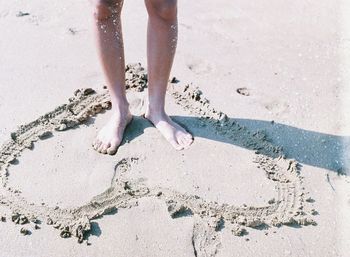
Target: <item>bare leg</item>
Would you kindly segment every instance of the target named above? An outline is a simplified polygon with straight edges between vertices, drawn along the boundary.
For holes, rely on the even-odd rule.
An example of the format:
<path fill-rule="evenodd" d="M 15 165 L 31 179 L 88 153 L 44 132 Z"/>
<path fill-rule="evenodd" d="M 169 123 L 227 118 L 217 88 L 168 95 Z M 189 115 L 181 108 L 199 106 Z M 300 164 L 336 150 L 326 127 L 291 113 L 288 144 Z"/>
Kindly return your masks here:
<path fill-rule="evenodd" d="M 93 0 L 94 6 L 95 32 L 98 50 L 100 59 L 105 76 L 112 103 L 112 114 L 109 121 L 99 132 L 93 144 L 94 149 L 103 154 L 115 154 L 122 140 L 124 131 L 127 125 L 132 120 L 132 116 L 129 110 L 129 105 L 126 98 L 125 87 L 125 68 L 124 53 L 120 15 L 123 3 L 123 0 Z"/>
<path fill-rule="evenodd" d="M 145 0 L 146 7 L 149 15 L 148 26 L 147 55 L 148 59 L 149 87 L 149 106 L 147 111 L 145 117 L 150 120 L 161 133 L 171 144 L 175 149 L 180 150 L 188 147 L 193 141 L 193 137 L 183 128 L 172 120 L 165 112 L 165 98 L 168 81 L 173 61 L 177 43 L 177 0 Z"/>

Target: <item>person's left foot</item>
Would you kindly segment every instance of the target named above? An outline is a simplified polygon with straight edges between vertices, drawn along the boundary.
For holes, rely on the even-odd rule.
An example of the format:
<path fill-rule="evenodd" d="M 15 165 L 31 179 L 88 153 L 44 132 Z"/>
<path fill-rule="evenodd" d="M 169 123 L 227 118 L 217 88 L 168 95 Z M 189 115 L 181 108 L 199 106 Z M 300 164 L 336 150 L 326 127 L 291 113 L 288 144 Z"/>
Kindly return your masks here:
<path fill-rule="evenodd" d="M 171 119 L 165 112 L 159 113 L 152 113 L 148 110 L 145 115 L 145 116 L 159 131 L 170 144 L 177 150 L 182 150 L 189 147 L 193 142 L 193 136 L 189 133 L 182 127 L 178 124 L 171 120 Z"/>

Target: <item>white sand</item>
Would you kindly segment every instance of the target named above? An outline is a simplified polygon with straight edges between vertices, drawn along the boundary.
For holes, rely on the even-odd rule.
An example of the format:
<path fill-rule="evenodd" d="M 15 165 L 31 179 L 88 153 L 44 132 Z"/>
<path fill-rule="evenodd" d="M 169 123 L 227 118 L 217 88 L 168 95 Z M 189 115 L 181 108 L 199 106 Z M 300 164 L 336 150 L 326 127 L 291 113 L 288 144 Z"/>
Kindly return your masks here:
<path fill-rule="evenodd" d="M 235 238 L 229 230 L 221 230 L 221 248 L 216 256 L 347 256 L 349 248 L 349 179 L 337 176 L 336 171 L 342 160 L 338 148 L 343 140 L 349 141 L 349 128 L 341 100 L 346 104 L 346 87 L 350 78 L 346 69 L 349 59 L 349 33 L 345 31 L 347 20 L 340 10 L 347 10 L 345 1 L 325 1 L 321 3 L 300 1 L 264 1 L 256 2 L 219 0 L 215 1 L 180 1 L 179 6 L 179 46 L 172 74 L 183 83 L 192 82 L 200 88 L 213 105 L 252 130 L 264 129 L 275 144 L 282 145 L 287 154 L 301 163 L 305 187 L 315 201 L 312 205 L 320 214 L 314 217 L 319 225 L 296 228 L 286 226 L 264 230 L 248 229 L 249 235 Z M 198 136 L 191 150 L 180 153 L 173 151 L 152 127 L 146 127 L 143 133 L 121 148 L 120 153 L 113 157 L 98 155 L 89 147 L 94 135 L 108 117 L 107 113 L 97 117 L 95 123 L 89 127 L 71 131 L 39 143 L 33 152 L 25 152 L 17 165 L 10 169 L 9 182 L 22 190 L 25 197 L 34 201 L 65 206 L 82 204 L 108 187 L 113 174 L 113 167 L 122 157 L 133 154 L 134 149 L 144 149 L 145 167 L 140 176 L 148 179 L 149 183 L 185 192 L 198 194 L 209 200 L 238 205 L 244 204 L 261 206 L 275 194 L 272 183 L 251 164 L 250 150 Z M 0 1 L 0 26 L 1 30 L 0 51 L 0 143 L 4 142 L 18 125 L 31 121 L 66 101 L 77 88 L 88 87 L 101 88 L 104 82 L 96 54 L 92 33 L 90 9 L 88 1 L 35 1 Z M 191 217 L 171 219 L 164 202 L 153 199 L 142 199 L 136 208 L 121 209 L 116 213 L 94 221 L 94 235 L 90 235 L 91 246 L 77 244 L 75 239 L 61 239 L 55 229 L 46 225 L 28 237 L 19 234 L 20 226 L 10 222 L 0 223 L 0 256 L 194 256 L 191 240 L 193 221 Z M 146 11 L 141 0 L 125 1 L 123 20 L 127 62 L 145 62 Z M 174 115 L 189 116 L 171 102 L 169 96 L 169 111 Z M 248 88 L 251 96 L 242 96 L 235 90 L 242 87 Z M 29 12 L 28 16 L 16 17 L 18 11 Z M 143 131 L 143 123 L 138 124 L 136 131 Z M 73 35 L 68 28 L 78 31 Z M 201 128 L 194 128 L 200 135 Z M 184 163 L 176 163 L 181 157 Z"/>

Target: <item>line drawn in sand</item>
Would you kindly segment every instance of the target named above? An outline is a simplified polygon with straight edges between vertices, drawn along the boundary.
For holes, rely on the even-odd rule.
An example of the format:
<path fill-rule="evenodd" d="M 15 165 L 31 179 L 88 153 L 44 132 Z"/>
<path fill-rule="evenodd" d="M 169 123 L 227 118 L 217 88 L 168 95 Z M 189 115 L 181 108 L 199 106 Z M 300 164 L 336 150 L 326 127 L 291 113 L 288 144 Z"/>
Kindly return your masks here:
<path fill-rule="evenodd" d="M 230 229 L 235 236 L 242 236 L 246 234 L 246 227 L 256 228 L 261 226 L 304 225 L 317 225 L 311 217 L 313 212 L 306 211 L 308 201 L 298 163 L 294 160 L 287 159 L 283 154 L 282 148 L 274 145 L 266 139 L 266 135 L 261 132 L 253 132 L 242 126 L 211 106 L 200 90 L 192 85 L 180 85 L 176 83 L 169 83 L 168 93 L 172 95 L 176 103 L 192 114 L 199 118 L 229 140 L 238 141 L 243 146 L 254 151 L 255 155 L 254 161 L 258 168 L 264 170 L 267 178 L 275 182 L 278 193 L 275 199 L 270 200 L 267 206 L 261 207 L 248 206 L 238 207 L 231 205 L 208 201 L 196 195 L 178 192 L 169 188 L 155 187 L 150 187 L 141 180 L 132 180 L 128 178 L 128 172 L 143 161 L 136 156 L 124 158 L 117 163 L 115 177 L 110 187 L 103 193 L 94 197 L 90 202 L 82 206 L 74 208 L 61 208 L 57 206 L 36 205 L 27 201 L 22 195 L 20 190 L 12 188 L 8 185 L 8 168 L 17 161 L 23 151 L 27 149 L 32 149 L 35 142 L 46 139 L 64 131 L 77 127 L 87 121 L 90 117 L 98 114 L 111 107 L 110 99 L 107 90 L 98 93 L 90 88 L 77 90 L 67 104 L 63 104 L 52 111 L 25 125 L 20 126 L 18 130 L 10 134 L 12 139 L 0 146 L 0 205 L 8 207 L 13 213 L 10 219 L 17 224 L 33 223 L 37 227 L 41 220 L 46 219 L 46 223 L 59 230 L 61 238 L 76 237 L 79 243 L 83 242 L 87 237 L 91 228 L 91 221 L 104 215 L 113 212 L 118 208 L 129 208 L 138 204 L 136 200 L 147 197 L 156 198 L 164 201 L 172 218 L 177 218 L 190 215 L 194 218 L 192 241 L 194 255 L 198 257 L 208 257 L 215 256 L 220 247 L 220 232 L 223 228 Z M 143 91 L 147 84 L 147 74 L 140 64 L 127 65 L 126 74 L 127 90 Z M 5 221 L 6 217 L 0 219 Z"/>

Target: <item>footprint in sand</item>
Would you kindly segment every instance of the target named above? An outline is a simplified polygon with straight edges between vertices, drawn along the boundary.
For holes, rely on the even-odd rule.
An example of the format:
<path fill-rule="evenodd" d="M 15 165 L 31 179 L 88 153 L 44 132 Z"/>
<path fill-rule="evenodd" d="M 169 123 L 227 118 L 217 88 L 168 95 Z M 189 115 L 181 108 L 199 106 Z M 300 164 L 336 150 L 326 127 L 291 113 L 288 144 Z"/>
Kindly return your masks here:
<path fill-rule="evenodd" d="M 207 61 L 203 60 L 193 60 L 187 63 L 187 65 L 188 69 L 195 73 L 195 74 L 199 75 L 206 74 L 210 73 L 213 69 L 212 67 Z"/>
<path fill-rule="evenodd" d="M 272 113 L 276 115 L 280 115 L 285 113 L 289 111 L 289 104 L 285 103 L 287 102 L 282 102 L 275 100 L 271 102 L 269 102 L 264 104 L 265 109 L 266 109 Z"/>
<path fill-rule="evenodd" d="M 235 91 L 239 94 L 245 96 L 250 96 L 250 92 L 248 88 L 244 87 L 243 88 L 239 88 Z"/>

